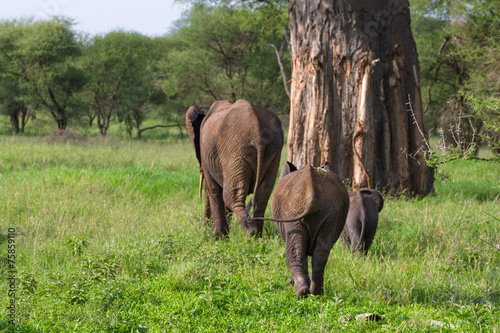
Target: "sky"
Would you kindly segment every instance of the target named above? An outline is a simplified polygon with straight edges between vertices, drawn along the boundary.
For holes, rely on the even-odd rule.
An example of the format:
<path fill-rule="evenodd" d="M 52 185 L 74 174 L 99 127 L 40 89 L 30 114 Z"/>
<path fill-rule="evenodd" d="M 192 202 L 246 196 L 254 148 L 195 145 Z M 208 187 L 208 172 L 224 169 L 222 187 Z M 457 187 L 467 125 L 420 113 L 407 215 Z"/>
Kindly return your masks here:
<path fill-rule="evenodd" d="M 118 29 L 131 30 L 153 37 L 164 35 L 173 26 L 173 22 L 181 17 L 182 10 L 188 9 L 186 5 L 176 3 L 172 0 L 67 0 L 0 0 L 0 20 L 8 20 L 33 17 L 37 19 L 48 19 L 52 16 L 64 16 L 74 19 L 76 24 L 74 29 L 79 32 L 86 32 L 93 35 L 107 32 Z"/>

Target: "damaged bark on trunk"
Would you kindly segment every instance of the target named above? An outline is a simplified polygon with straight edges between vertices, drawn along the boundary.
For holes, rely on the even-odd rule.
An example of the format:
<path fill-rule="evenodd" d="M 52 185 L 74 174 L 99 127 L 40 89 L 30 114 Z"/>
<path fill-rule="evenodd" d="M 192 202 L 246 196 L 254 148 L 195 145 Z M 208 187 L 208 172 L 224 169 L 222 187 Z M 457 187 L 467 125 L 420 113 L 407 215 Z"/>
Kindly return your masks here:
<path fill-rule="evenodd" d="M 392 194 L 406 192 L 413 195 L 424 195 L 433 191 L 433 169 L 427 166 L 423 157 L 424 143 L 418 125 L 424 136 L 428 136 L 422 110 L 419 78 L 420 74 L 415 43 L 410 28 L 409 1 L 396 0 L 342 1 L 323 1 L 289 0 L 292 64 L 291 109 L 288 142 L 288 157 L 299 168 L 307 164 L 318 166 L 328 160 L 334 167 L 335 172 L 354 188 L 367 187 L 376 187 Z M 411 99 L 415 117 L 408 110 Z"/>

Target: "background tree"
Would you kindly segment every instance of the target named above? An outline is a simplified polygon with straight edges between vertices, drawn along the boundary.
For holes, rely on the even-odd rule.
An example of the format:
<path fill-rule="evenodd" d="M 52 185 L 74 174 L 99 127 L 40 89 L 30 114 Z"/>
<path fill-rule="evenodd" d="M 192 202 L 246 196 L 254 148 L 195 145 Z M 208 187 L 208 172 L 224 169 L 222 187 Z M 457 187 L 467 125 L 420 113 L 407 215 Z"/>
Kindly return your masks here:
<path fill-rule="evenodd" d="M 86 74 L 75 64 L 75 59 L 80 55 L 81 51 L 74 34 L 71 21 L 59 17 L 50 21 L 39 21 L 28 24 L 20 24 L 12 26 L 10 31 L 14 33 L 15 38 L 10 41 L 10 47 L 2 51 L 4 71 L 20 80 L 20 87 L 27 92 L 23 96 L 24 103 L 31 105 L 37 105 L 41 109 L 48 111 L 56 122 L 60 132 L 65 130 L 69 119 L 72 114 L 77 114 L 81 109 L 81 104 L 76 95 L 85 85 L 87 78 Z"/>
<path fill-rule="evenodd" d="M 106 134 L 114 115 L 120 107 L 123 111 L 126 104 L 130 106 L 137 100 L 137 93 L 148 94 L 144 89 L 143 84 L 149 84 L 143 79 L 144 75 L 149 75 L 148 70 L 150 63 L 150 56 L 153 46 L 151 39 L 138 33 L 119 31 L 115 31 L 102 36 L 95 36 L 86 50 L 85 59 L 85 68 L 91 75 L 91 80 L 85 97 L 94 113 L 101 136 Z"/>
<path fill-rule="evenodd" d="M 466 96 L 482 99 L 498 98 L 500 93 L 500 55 L 497 51 L 499 47 L 500 23 L 498 19 L 498 1 L 468 1 L 460 2 L 445 0 L 440 1 L 416 0 L 411 3 L 414 14 L 413 26 L 416 36 L 422 67 L 422 85 L 426 92 L 424 96 L 426 116 L 435 130 L 442 128 L 442 144 L 459 148 L 458 152 L 465 156 L 467 152 L 474 151 L 481 139 L 481 130 L 484 121 L 491 123 L 492 119 L 487 111 L 480 112 L 467 101 Z M 495 140 L 496 135 L 489 136 L 489 141 Z"/>
<path fill-rule="evenodd" d="M 182 96 L 184 105 L 194 105 L 208 106 L 215 100 L 234 100 L 243 98 L 275 110 L 286 110 L 288 106 L 288 98 L 282 84 L 281 74 L 274 51 L 268 44 L 281 46 L 283 39 L 283 25 L 286 20 L 286 11 L 282 9 L 252 8 L 243 5 L 221 6 L 214 7 L 197 4 L 168 36 L 169 49 L 164 68 L 166 74 L 165 89 L 171 97 Z M 290 67 L 285 55 L 283 62 L 285 67 Z M 273 10 L 274 17 L 270 14 L 268 10 Z"/>
<path fill-rule="evenodd" d="M 17 81 L 12 77 L 0 74 L 0 113 L 9 116 L 13 134 L 17 134 L 24 133 L 25 126 L 29 119 L 27 106 L 20 97 L 23 93 Z"/>
<path fill-rule="evenodd" d="M 164 105 L 166 101 L 166 97 L 156 78 L 154 71 L 150 67 L 139 75 L 136 76 L 137 78 L 133 85 L 130 85 L 122 90 L 121 95 L 126 95 L 123 99 L 118 112 L 120 117 L 125 123 L 129 136 L 132 137 L 132 132 L 134 128 L 137 134 L 137 138 L 141 140 L 142 134 L 145 130 L 152 129 L 151 127 L 141 128 L 142 125 L 148 113 L 149 113 L 156 107 Z M 155 125 L 154 128 L 161 127 L 164 125 Z"/>
<path fill-rule="evenodd" d="M 11 72 L 10 58 L 14 53 L 16 48 L 16 44 L 20 37 L 21 33 L 21 28 L 26 22 L 7 21 L 0 23 L 0 113 L 8 116 L 11 124 L 13 134 L 23 133 L 26 124 L 29 119 L 28 114 L 28 109 L 22 97 L 25 93 L 21 87 L 19 74 Z"/>
<path fill-rule="evenodd" d="M 410 28 L 410 14 L 407 1 L 398 0 L 388 1 L 383 0 L 340 2 L 331 1 L 313 2 L 298 0 L 290 0 L 289 7 L 293 71 L 292 76 L 290 125 L 288 140 L 288 156 L 294 164 L 301 166 L 308 164 L 319 165 L 325 161 L 332 163 L 337 173 L 345 179 L 351 179 L 353 187 L 379 187 L 391 193 L 399 193 L 406 191 L 411 194 L 425 195 L 433 190 L 433 170 L 425 165 L 423 142 L 427 136 L 420 95 L 420 72 L 415 45 Z M 414 115 L 407 111 L 410 100 L 413 106 Z"/>

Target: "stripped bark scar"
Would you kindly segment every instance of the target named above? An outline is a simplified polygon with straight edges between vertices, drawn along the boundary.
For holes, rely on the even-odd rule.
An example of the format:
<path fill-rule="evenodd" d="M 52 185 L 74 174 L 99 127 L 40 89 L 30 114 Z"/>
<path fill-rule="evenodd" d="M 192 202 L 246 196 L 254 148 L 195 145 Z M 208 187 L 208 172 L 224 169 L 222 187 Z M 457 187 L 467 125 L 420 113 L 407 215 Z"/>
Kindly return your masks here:
<path fill-rule="evenodd" d="M 425 195 L 432 187 L 432 171 L 424 165 L 409 162 L 408 157 L 401 154 L 401 150 L 414 151 L 415 141 L 421 139 L 404 109 L 404 102 L 409 93 L 418 95 L 420 89 L 418 60 L 410 25 L 409 3 L 402 0 L 388 0 L 384 2 L 358 0 L 349 2 L 323 1 L 318 11 L 318 3 L 302 0 L 290 0 L 289 7 L 291 42 L 292 81 L 290 123 L 288 141 L 288 154 L 290 161 L 299 167 L 309 164 L 314 165 L 327 159 L 344 180 L 351 180 L 356 187 L 377 186 L 392 194 L 401 194 L 405 188 L 411 195 Z M 417 111 L 420 115 L 420 96 L 411 96 L 416 100 Z M 424 120 L 418 122 L 426 135 Z"/>

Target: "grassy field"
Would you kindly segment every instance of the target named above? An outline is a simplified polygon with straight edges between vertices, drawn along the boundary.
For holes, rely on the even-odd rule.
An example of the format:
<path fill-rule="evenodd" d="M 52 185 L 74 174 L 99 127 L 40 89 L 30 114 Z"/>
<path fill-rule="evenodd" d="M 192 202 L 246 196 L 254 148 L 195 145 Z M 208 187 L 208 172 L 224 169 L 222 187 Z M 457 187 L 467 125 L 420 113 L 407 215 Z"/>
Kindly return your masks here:
<path fill-rule="evenodd" d="M 90 139 L 78 142 L 62 142 L 46 137 L 0 137 L 0 238 L 2 282 L 0 286 L 0 332 L 15 332 L 7 313 L 11 299 L 16 299 L 16 331 L 21 332 L 261 332 L 350 332 L 500 332 L 500 174 L 498 165 L 481 162 L 456 161 L 445 166 L 435 182 L 436 195 L 421 199 L 387 198 L 373 246 L 366 258 L 354 256 L 337 243 L 330 256 L 325 275 L 325 295 L 297 301 L 284 258 L 284 245 L 272 223 L 266 223 L 263 239 L 246 239 L 236 222 L 232 220 L 229 240 L 214 241 L 213 228 L 203 222 L 202 204 L 198 198 L 198 169 L 191 145 L 186 141 L 166 143 L 108 139 Z M 15 228 L 16 280 L 16 298 L 8 297 L 8 228 Z M 383 320 L 377 322 L 356 321 L 354 316 L 368 312 L 379 314 Z"/>

